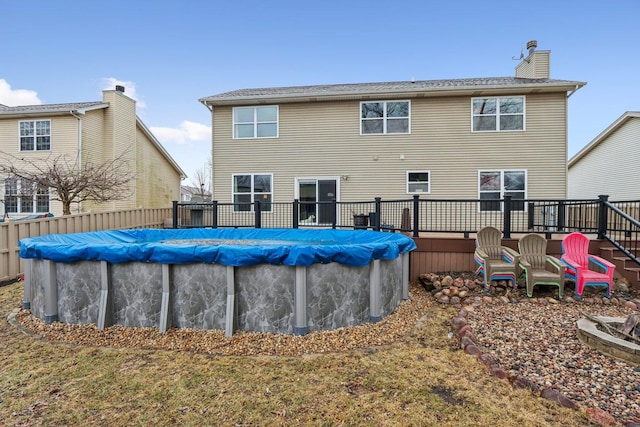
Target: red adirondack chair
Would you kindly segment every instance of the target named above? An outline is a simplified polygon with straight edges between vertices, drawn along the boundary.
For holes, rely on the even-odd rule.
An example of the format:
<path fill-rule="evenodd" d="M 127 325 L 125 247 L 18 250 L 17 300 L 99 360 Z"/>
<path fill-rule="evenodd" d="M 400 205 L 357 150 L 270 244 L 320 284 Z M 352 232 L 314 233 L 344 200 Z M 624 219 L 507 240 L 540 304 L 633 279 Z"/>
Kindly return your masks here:
<path fill-rule="evenodd" d="M 606 287 L 606 297 L 610 299 L 613 283 L 613 278 L 615 267 L 612 263 L 597 256 L 588 253 L 589 243 L 589 238 L 581 233 L 575 232 L 564 237 L 562 241 L 562 248 L 563 254 L 560 259 L 566 265 L 565 277 L 575 282 L 575 293 L 577 298 L 581 298 L 584 290 L 585 286 L 602 286 Z"/>

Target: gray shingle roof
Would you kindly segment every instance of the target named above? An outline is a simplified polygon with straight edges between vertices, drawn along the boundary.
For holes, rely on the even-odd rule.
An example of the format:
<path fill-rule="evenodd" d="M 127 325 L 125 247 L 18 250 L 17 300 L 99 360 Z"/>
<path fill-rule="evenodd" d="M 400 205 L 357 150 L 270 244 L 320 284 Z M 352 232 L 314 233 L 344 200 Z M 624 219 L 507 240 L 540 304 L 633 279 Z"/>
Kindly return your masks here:
<path fill-rule="evenodd" d="M 93 107 L 107 106 L 108 105 L 100 101 L 93 102 L 74 103 L 54 104 L 30 105 L 10 107 L 4 105 L 0 105 L 0 115 L 5 114 L 13 114 L 54 113 L 66 112 L 86 109 L 90 109 Z"/>
<path fill-rule="evenodd" d="M 515 88 L 528 86 L 545 87 L 561 87 L 584 86 L 584 82 L 550 79 L 533 79 L 509 77 L 492 77 L 488 78 L 478 78 L 385 82 L 349 84 L 321 85 L 265 88 L 242 89 L 219 94 L 199 99 L 201 102 L 213 104 L 227 102 L 265 98 L 298 98 L 340 96 L 352 96 L 372 94 L 385 94 L 415 92 L 428 92 L 453 90 L 469 90 L 485 88 Z"/>

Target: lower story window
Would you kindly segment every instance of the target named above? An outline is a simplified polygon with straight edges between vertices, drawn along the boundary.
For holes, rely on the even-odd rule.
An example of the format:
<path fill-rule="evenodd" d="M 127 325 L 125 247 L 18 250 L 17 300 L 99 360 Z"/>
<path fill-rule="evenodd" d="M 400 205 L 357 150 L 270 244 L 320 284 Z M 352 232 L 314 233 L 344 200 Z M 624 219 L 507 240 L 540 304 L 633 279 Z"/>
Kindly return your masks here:
<path fill-rule="evenodd" d="M 4 182 L 4 195 L 5 213 L 18 213 L 18 180 L 15 178 L 7 178 Z"/>
<path fill-rule="evenodd" d="M 430 171 L 407 171 L 407 193 L 412 194 L 426 194 L 430 193 Z"/>
<path fill-rule="evenodd" d="M 526 187 L 526 170 L 481 170 L 479 173 L 479 189 L 480 211 L 503 211 L 502 203 L 499 201 L 506 196 L 512 196 L 512 210 L 525 211 Z"/>
<path fill-rule="evenodd" d="M 254 202 L 260 202 L 260 211 L 272 212 L 272 174 L 252 174 L 237 174 L 233 175 L 233 194 L 234 212 L 254 212 Z"/>
<path fill-rule="evenodd" d="M 41 212 L 50 212 L 50 199 L 49 188 L 41 185 L 37 185 L 35 200 L 36 208 L 36 212 L 40 213 Z"/>
<path fill-rule="evenodd" d="M 50 211 L 50 203 L 49 188 L 35 184 L 29 180 L 14 178 L 6 178 L 4 181 L 4 195 L 5 213 L 45 213 Z"/>

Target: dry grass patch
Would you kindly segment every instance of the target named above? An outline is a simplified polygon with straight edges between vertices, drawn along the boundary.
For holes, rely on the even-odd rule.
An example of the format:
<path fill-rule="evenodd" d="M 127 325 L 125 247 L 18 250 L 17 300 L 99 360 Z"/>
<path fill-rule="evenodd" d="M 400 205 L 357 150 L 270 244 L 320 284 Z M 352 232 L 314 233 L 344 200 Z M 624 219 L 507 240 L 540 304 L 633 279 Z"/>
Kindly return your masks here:
<path fill-rule="evenodd" d="M 485 367 L 458 349 L 456 341 L 447 337 L 453 312 L 428 302 L 420 306 L 421 325 L 392 344 L 364 349 L 299 356 L 227 356 L 188 351 L 103 347 L 54 342 L 24 334 L 6 322 L 8 314 L 21 305 L 22 284 L 17 283 L 0 288 L 0 364 L 0 426 L 81 425 L 127 426 L 138 425 L 172 426 L 177 425 L 249 425 L 272 426 L 288 425 L 457 426 L 581 426 L 590 425 L 583 413 L 561 408 L 526 391 L 513 389 L 507 381 L 491 377 Z M 412 297 L 416 298 L 420 288 L 412 288 Z"/>

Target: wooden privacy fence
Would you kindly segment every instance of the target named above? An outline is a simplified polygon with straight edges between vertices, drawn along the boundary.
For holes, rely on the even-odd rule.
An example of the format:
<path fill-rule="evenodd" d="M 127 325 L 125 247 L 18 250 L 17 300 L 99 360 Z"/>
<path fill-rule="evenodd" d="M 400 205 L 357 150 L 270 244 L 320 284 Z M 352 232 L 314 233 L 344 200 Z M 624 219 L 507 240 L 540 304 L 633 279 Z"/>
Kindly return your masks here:
<path fill-rule="evenodd" d="M 50 234 L 59 234 L 121 229 L 144 228 L 162 228 L 166 219 L 170 219 L 172 215 L 172 208 L 163 208 L 147 209 L 143 208 L 119 211 L 74 214 L 74 215 L 29 220 L 7 221 L 0 223 L 0 283 L 14 279 L 23 273 L 23 268 L 19 253 L 19 243 L 20 239 Z"/>

